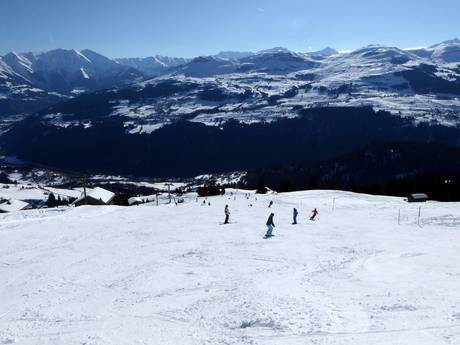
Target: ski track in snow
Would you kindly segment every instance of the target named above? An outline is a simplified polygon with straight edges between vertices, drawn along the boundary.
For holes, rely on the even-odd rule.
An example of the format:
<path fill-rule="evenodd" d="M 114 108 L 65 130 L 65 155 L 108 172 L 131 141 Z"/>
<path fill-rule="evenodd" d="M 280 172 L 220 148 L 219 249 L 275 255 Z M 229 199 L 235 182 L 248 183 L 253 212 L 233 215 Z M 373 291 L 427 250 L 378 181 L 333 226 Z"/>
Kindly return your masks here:
<path fill-rule="evenodd" d="M 57 214 L 52 209 L 43 212 L 29 211 L 11 214 L 0 223 L 0 344 L 76 344 L 80 345 L 145 344 L 446 344 L 460 344 L 460 266 L 457 259 L 460 248 L 460 204 L 431 202 L 422 205 L 422 218 L 420 226 L 416 220 L 419 205 L 406 204 L 403 199 L 326 191 L 312 191 L 245 198 L 241 194 L 208 198 L 212 206 L 201 206 L 202 200 L 187 199 L 184 205 L 149 205 L 125 208 L 112 206 L 70 208 Z M 264 241 L 265 221 L 271 211 L 275 213 L 275 237 Z M 224 204 L 230 207 L 232 224 L 222 225 Z M 299 225 L 291 225 L 292 207 L 299 209 Z M 316 223 L 307 220 L 314 206 L 321 212 Z M 399 227 L 397 218 L 399 208 L 403 217 Z M 275 201 L 271 210 L 267 207 L 270 200 Z"/>

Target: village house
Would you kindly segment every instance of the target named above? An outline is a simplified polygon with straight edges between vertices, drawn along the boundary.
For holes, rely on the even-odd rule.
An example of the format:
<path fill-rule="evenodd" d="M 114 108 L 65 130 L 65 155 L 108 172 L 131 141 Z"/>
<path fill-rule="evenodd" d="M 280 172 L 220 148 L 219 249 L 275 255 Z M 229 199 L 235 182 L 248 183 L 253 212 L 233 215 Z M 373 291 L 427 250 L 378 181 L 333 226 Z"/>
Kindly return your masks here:
<path fill-rule="evenodd" d="M 20 211 L 31 208 L 30 204 L 24 201 L 13 199 L 6 200 L 4 199 L 0 201 L 0 213 L 4 213 Z"/>
<path fill-rule="evenodd" d="M 422 193 L 411 193 L 413 194 L 409 194 L 407 198 L 407 201 L 411 203 L 416 202 L 425 202 L 429 200 L 429 198 L 426 194 Z"/>
<path fill-rule="evenodd" d="M 79 198 L 72 203 L 76 206 L 87 205 L 109 205 L 113 203 L 115 197 L 115 193 L 99 187 L 91 189 L 87 188 L 86 187 Z"/>

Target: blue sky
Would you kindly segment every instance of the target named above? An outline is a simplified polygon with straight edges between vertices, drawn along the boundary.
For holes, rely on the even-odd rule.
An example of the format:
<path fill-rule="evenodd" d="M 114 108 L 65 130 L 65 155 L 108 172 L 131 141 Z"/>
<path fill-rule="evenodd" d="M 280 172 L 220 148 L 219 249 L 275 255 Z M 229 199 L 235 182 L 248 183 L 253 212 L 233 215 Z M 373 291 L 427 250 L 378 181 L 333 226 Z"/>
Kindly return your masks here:
<path fill-rule="evenodd" d="M 373 43 L 402 47 L 413 47 L 424 46 L 460 36 L 460 0 L 454 0 L 288 0 L 109 0 L 0 0 L 0 55 L 10 51 L 41 51 L 56 48 L 89 48 L 111 57 L 146 56 L 155 54 L 190 57 L 213 54 L 223 50 L 254 51 L 277 46 L 283 46 L 295 51 L 317 50 L 329 46 L 342 50 L 350 50 Z"/>

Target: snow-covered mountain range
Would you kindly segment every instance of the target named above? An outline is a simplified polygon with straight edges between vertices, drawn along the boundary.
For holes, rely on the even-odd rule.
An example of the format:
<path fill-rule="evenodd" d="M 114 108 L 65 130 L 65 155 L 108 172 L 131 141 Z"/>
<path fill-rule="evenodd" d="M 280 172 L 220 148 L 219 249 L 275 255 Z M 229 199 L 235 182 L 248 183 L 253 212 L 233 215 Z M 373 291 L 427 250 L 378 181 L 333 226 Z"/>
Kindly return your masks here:
<path fill-rule="evenodd" d="M 183 58 L 179 58 L 164 56 L 158 55 L 144 58 L 123 58 L 115 59 L 119 64 L 129 66 L 138 70 L 142 72 L 146 77 L 152 77 L 160 75 L 165 73 L 174 67 L 188 63 L 190 59 Z"/>
<path fill-rule="evenodd" d="M 93 95 L 94 101 L 104 103 L 105 113 L 96 115 L 107 116 L 121 115 L 126 118 L 126 126 L 131 133 L 148 131 L 181 118 L 210 124 L 233 118 L 244 122 L 265 121 L 273 118 L 296 116 L 292 109 L 301 107 L 346 106 L 368 105 L 404 116 L 414 117 L 418 121 L 435 121 L 450 125 L 457 123 L 457 114 L 460 108 L 460 40 L 454 39 L 427 48 L 407 49 L 372 45 L 347 53 L 339 53 L 330 47 L 317 52 L 297 53 L 278 47 L 257 52 L 222 52 L 216 55 L 188 59 L 164 57 L 110 59 L 90 50 L 56 50 L 44 53 L 10 53 L 0 58 L 0 97 L 4 103 L 11 104 L 12 100 L 23 101 L 40 100 L 39 105 L 47 105 L 93 91 L 108 89 Z M 58 104 L 46 111 L 46 118 L 64 126 L 79 123 L 72 115 L 75 111 L 85 116 L 78 97 L 67 103 Z M 20 112 L 28 109 L 4 109 L 4 113 Z M 64 114 L 69 121 L 58 121 Z M 156 90 L 153 98 L 150 90 Z"/>
<path fill-rule="evenodd" d="M 138 69 L 142 60 L 131 59 L 132 66 L 122 65 L 123 60 L 112 60 L 86 50 L 61 52 L 53 59 L 25 53 L 2 58 L 3 81 L 10 93 L 31 82 L 38 70 L 60 71 L 59 75 L 70 85 L 67 93 L 58 93 L 49 86 L 24 88 L 30 93 L 41 95 L 50 103 L 48 95 L 67 99 L 48 106 L 11 127 L 12 119 L 3 123 L 3 132 L 10 128 L 8 135 L 2 135 L 3 148 L 11 154 L 18 154 L 24 159 L 70 169 L 86 168 L 111 173 L 115 169 L 120 173 L 155 175 L 162 176 L 200 174 L 208 171 L 225 172 L 235 168 L 243 170 L 279 162 L 283 163 L 302 157 L 303 161 L 313 159 L 302 154 L 307 146 L 319 149 L 316 160 L 330 159 L 372 143 L 378 137 L 381 142 L 413 140 L 426 144 L 436 142 L 458 147 L 456 137 L 460 122 L 460 40 L 451 40 L 427 48 L 409 49 L 372 45 L 346 53 L 339 53 L 329 48 L 318 52 L 296 53 L 279 47 L 255 53 L 246 52 L 228 52 L 186 60 L 159 58 L 145 59 L 144 73 Z M 261 133 L 268 135 L 288 135 L 289 139 L 281 147 L 273 146 L 271 156 L 265 152 L 249 151 L 242 145 L 255 145 L 262 138 Z M 215 151 L 201 147 L 199 143 L 228 151 L 234 161 L 216 161 Z M 94 80 L 94 90 L 75 95 L 75 91 L 81 80 Z M 161 75 L 153 77 L 146 76 L 149 64 L 163 65 Z M 344 133 L 336 132 L 336 127 L 342 117 L 362 123 L 354 130 L 347 121 L 341 124 Z M 232 128 L 233 120 L 242 124 L 271 123 L 275 126 L 251 126 Z M 188 170 L 174 168 L 176 156 L 181 154 L 182 166 L 188 163 Z M 421 127 L 415 132 L 408 128 L 420 123 L 439 126 Z M 72 56 L 71 64 L 61 64 L 61 56 Z M 277 119 L 298 119 L 288 124 L 275 123 Z M 103 89 L 104 80 L 110 80 L 115 86 Z M 311 127 L 308 118 L 323 122 Z M 237 142 L 231 135 L 238 135 L 247 141 Z M 385 112 L 385 116 L 376 116 L 372 109 Z M 63 143 L 80 143 L 63 149 Z M 70 153 L 82 158 L 77 160 L 68 158 Z M 33 146 L 19 138 L 29 138 Z M 43 77 L 40 82 L 55 81 Z M 291 139 L 287 133 L 297 132 Z M 10 101 L 8 93 L 3 100 Z M 444 127 L 453 129 L 444 133 Z M 237 146 L 228 147 L 230 141 Z M 214 127 L 207 129 L 202 124 Z"/>
<path fill-rule="evenodd" d="M 22 53 L 11 52 L 1 58 L 1 72 L 6 78 L 10 78 L 13 86 L 20 84 L 48 92 L 54 92 L 67 96 L 80 93 L 132 82 L 142 79 L 144 75 L 138 70 L 131 68 L 90 50 L 71 50 L 58 49 L 41 53 Z"/>
<path fill-rule="evenodd" d="M 75 96 L 79 94 L 129 84 L 162 74 L 171 67 L 186 63 L 188 59 L 173 58 L 156 56 L 143 59 L 112 59 L 88 49 L 79 51 L 75 50 L 56 49 L 51 51 L 36 53 L 31 52 L 23 53 L 12 52 L 0 57 L 0 116 L 35 111 L 46 106 Z"/>
<path fill-rule="evenodd" d="M 406 49 L 410 52 L 423 58 L 427 58 L 433 61 L 441 63 L 452 63 L 457 64 L 460 60 L 460 39 L 452 39 L 432 46 L 427 48 Z"/>
<path fill-rule="evenodd" d="M 42 113 L 44 121 L 59 126 L 80 125 L 90 126 L 93 121 L 116 116 L 122 118 L 129 133 L 148 133 L 166 124 L 180 120 L 186 120 L 217 125 L 230 119 L 248 123 L 267 121 L 284 117 L 296 117 L 298 109 L 316 107 L 341 106 L 371 106 L 377 110 L 385 110 L 401 116 L 413 118 L 417 122 L 432 122 L 450 126 L 458 124 L 460 107 L 460 40 L 451 40 L 428 48 L 410 49 L 406 50 L 378 45 L 372 45 L 347 53 L 338 53 L 330 48 L 314 53 L 295 53 L 280 47 L 256 53 L 221 53 L 215 56 L 199 57 L 181 64 L 178 60 L 164 60 L 171 64 L 167 71 L 159 77 L 91 94 L 91 107 L 87 107 L 88 96 L 84 95 L 51 107 Z M 159 65 L 162 60 L 151 58 Z M 95 104 L 99 110 L 94 112 Z"/>

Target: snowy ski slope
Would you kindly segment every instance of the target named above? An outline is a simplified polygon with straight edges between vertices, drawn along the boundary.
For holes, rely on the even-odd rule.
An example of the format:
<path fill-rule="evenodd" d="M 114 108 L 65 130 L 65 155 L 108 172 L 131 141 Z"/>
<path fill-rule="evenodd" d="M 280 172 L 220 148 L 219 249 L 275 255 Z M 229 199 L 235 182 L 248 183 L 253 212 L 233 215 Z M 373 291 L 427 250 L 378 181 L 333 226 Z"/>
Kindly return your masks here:
<path fill-rule="evenodd" d="M 418 205 L 405 203 L 403 199 L 327 191 L 292 193 L 245 198 L 243 193 L 209 198 L 210 206 L 203 206 L 190 195 L 182 205 L 148 205 L 132 207 L 84 207 L 42 211 L 34 210 L 0 216 L 0 344 L 132 345 L 139 344 L 392 344 L 460 344 L 460 265 L 458 259 L 460 248 L 460 204 L 429 202 L 421 205 L 421 220 L 418 226 Z M 275 214 L 275 238 L 262 240 L 266 219 L 272 210 Z M 224 204 L 230 206 L 231 224 L 222 226 Z M 292 207 L 299 208 L 299 226 L 291 225 Z M 320 213 L 317 222 L 307 221 L 308 214 L 316 206 Z M 270 200 L 275 201 L 272 209 L 266 208 Z M 402 215 L 398 226 L 398 210 Z"/>

